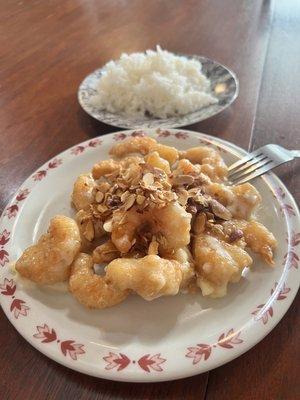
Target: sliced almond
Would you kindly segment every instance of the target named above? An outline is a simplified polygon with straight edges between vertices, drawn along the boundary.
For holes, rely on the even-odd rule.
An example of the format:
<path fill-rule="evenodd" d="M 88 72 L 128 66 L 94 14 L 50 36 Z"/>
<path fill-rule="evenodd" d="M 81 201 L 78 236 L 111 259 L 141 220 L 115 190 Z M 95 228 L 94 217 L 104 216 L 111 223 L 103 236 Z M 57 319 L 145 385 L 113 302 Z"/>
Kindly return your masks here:
<path fill-rule="evenodd" d="M 180 205 L 185 206 L 187 204 L 188 198 L 188 193 L 187 191 L 183 189 L 184 190 L 180 190 L 177 194 L 178 198 L 178 203 L 179 201 Z"/>
<path fill-rule="evenodd" d="M 133 205 L 135 202 L 136 197 L 135 194 L 130 194 L 126 200 L 126 203 L 125 201 L 124 206 L 125 210 L 129 210 Z"/>
<path fill-rule="evenodd" d="M 98 190 L 104 193 L 105 193 L 110 189 L 111 185 L 107 182 L 100 182 L 98 186 Z"/>
<path fill-rule="evenodd" d="M 108 220 L 104 222 L 103 227 L 103 229 L 107 232 L 112 232 L 112 219 L 108 219 Z"/>
<path fill-rule="evenodd" d="M 142 205 L 144 202 L 146 198 L 144 195 L 137 195 L 136 200 L 136 201 L 138 205 Z"/>
<path fill-rule="evenodd" d="M 204 232 L 206 223 L 206 217 L 205 213 L 201 213 L 196 216 L 193 226 L 193 230 L 195 234 L 200 234 Z"/>
<path fill-rule="evenodd" d="M 156 240 L 152 240 L 148 248 L 148 255 L 156 255 L 158 254 L 158 250 L 159 244 Z"/>
<path fill-rule="evenodd" d="M 101 203 L 104 198 L 104 193 L 101 191 L 97 191 L 95 198 L 96 202 Z"/>
<path fill-rule="evenodd" d="M 128 191 L 124 192 L 121 196 L 121 202 L 123 202 L 124 203 L 127 199 L 129 197 L 130 193 L 131 192 Z"/>
<path fill-rule="evenodd" d="M 108 210 L 107 206 L 103 204 L 99 204 L 97 207 L 97 210 L 101 213 L 103 213 Z"/>
<path fill-rule="evenodd" d="M 148 187 L 152 185 L 153 185 L 154 181 L 154 175 L 151 173 L 150 172 L 146 173 L 143 177 L 143 182 L 146 187 Z"/>
<path fill-rule="evenodd" d="M 213 214 L 218 217 L 224 220 L 228 220 L 232 219 L 232 215 L 230 211 L 224 206 L 216 200 L 215 199 L 211 199 L 209 203 L 211 207 Z"/>

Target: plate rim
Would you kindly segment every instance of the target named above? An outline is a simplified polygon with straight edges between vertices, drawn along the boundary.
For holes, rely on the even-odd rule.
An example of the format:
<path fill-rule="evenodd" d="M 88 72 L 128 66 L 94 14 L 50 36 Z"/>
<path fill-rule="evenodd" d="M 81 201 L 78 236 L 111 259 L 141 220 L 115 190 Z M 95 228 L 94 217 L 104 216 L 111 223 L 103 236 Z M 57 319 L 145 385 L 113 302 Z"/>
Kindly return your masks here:
<path fill-rule="evenodd" d="M 298 274 L 294 284 L 295 290 L 289 295 L 284 303 L 284 306 L 277 310 L 277 314 L 268 324 L 263 334 L 259 334 L 256 339 L 248 340 L 242 349 L 231 353 L 229 357 L 226 356 L 215 358 L 213 363 L 213 367 L 203 368 L 191 366 L 185 368 L 185 373 L 169 374 L 167 369 L 163 374 L 147 375 L 143 375 L 139 374 L 135 371 L 130 371 L 126 374 L 105 374 L 104 368 L 98 368 L 94 373 L 86 370 L 84 359 L 82 363 L 71 364 L 68 360 L 61 357 L 46 346 L 42 346 L 40 342 L 34 341 L 32 337 L 24 333 L 21 326 L 19 326 L 13 318 L 12 313 L 6 312 L 7 310 L 3 304 L 3 296 L 0 296 L 0 303 L 7 318 L 26 341 L 39 351 L 51 359 L 67 367 L 80 372 L 100 378 L 119 381 L 140 382 L 154 382 L 171 380 L 183 378 L 199 374 L 215 368 L 226 363 L 231 361 L 244 353 L 254 346 L 272 331 L 288 310 L 297 293 L 300 281 Z M 13 202 L 20 190 L 33 175 L 38 171 L 43 169 L 52 161 L 60 156 L 66 155 L 75 148 L 81 145 L 86 145 L 92 141 L 98 140 L 102 141 L 106 137 L 112 137 L 117 134 L 131 134 L 137 130 L 133 130 L 121 131 L 99 136 L 82 142 L 67 149 L 56 155 L 45 163 L 28 177 L 20 186 L 16 193 L 8 203 L 4 209 L 0 219 L 0 228 L 4 227 L 3 224 L 4 214 L 7 209 Z M 203 133 L 187 130 L 168 129 L 165 131 L 177 132 L 186 132 L 212 143 L 220 144 L 229 149 L 234 154 L 240 156 L 248 153 L 234 144 L 220 138 L 211 136 Z M 271 173 L 266 176 L 258 179 L 264 179 L 269 185 L 274 186 L 276 183 L 278 187 L 283 187 L 290 203 L 293 207 L 296 213 L 297 222 L 300 221 L 298 206 L 294 198 L 279 178 L 275 174 Z M 150 131 L 151 134 L 157 132 L 157 129 L 150 128 L 143 131 Z M 244 331 L 250 334 L 249 327 L 243 327 Z M 86 362 L 90 369 L 93 369 L 93 364 Z M 285 278 L 286 283 L 290 277 L 290 272 Z M 0 275 L 2 280 L 2 269 Z M 261 327 L 258 331 L 262 332 Z M 287 218 L 287 226 L 289 221 Z"/>
<path fill-rule="evenodd" d="M 216 65 L 221 67 L 227 71 L 233 79 L 235 83 L 235 92 L 231 99 L 226 105 L 221 107 L 218 111 L 211 115 L 207 117 L 192 120 L 187 123 L 182 122 L 182 123 L 168 125 L 164 125 L 164 129 L 174 129 L 183 127 L 195 124 L 199 122 L 204 121 L 217 115 L 232 105 L 239 95 L 240 87 L 239 80 L 236 73 L 230 68 L 226 65 L 217 61 L 202 55 L 195 54 L 191 54 L 177 53 L 176 51 L 175 55 L 184 56 L 188 58 L 199 60 L 202 64 L 201 60 L 205 60 Z M 97 115 L 85 106 L 82 96 L 83 91 L 87 81 L 95 74 L 99 73 L 105 66 L 106 64 L 94 70 L 84 77 L 79 85 L 77 93 L 77 99 L 82 109 L 89 115 L 95 119 L 110 126 L 114 127 L 128 130 L 141 129 L 156 129 L 159 127 L 153 127 L 133 126 L 129 127 L 129 126 L 121 123 L 107 122 L 104 120 L 97 117 Z M 111 113 L 104 111 L 108 116 L 112 116 L 112 118 L 115 114 L 118 119 L 118 114 Z M 181 116 L 183 118 L 193 113 L 190 113 L 185 115 Z M 156 117 L 153 121 L 160 121 Z"/>

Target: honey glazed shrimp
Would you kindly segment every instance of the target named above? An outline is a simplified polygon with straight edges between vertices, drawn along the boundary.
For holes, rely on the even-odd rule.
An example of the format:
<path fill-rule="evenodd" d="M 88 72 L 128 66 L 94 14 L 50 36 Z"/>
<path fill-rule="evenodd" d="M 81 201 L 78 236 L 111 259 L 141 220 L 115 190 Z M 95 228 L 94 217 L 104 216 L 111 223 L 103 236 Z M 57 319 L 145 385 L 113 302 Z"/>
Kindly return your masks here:
<path fill-rule="evenodd" d="M 250 267 L 255 261 L 248 253 L 248 249 L 259 255 L 266 264 L 273 266 L 277 242 L 275 236 L 256 217 L 256 211 L 261 205 L 262 199 L 256 188 L 249 183 L 233 186 L 227 182 L 227 167 L 218 151 L 211 147 L 201 146 L 179 151 L 174 147 L 159 143 L 151 137 L 139 136 L 129 138 L 113 146 L 110 151 L 111 158 L 97 161 L 90 172 L 80 175 L 75 181 L 71 198 L 76 214 L 75 219 L 58 215 L 51 220 L 48 232 L 39 239 L 37 243 L 25 250 L 15 265 L 20 276 L 40 284 L 51 284 L 65 280 L 69 282 L 70 293 L 85 307 L 99 309 L 114 306 L 124 301 L 129 295 L 137 295 L 148 301 L 164 296 L 171 296 L 188 292 L 213 298 L 226 296 L 232 284 L 237 284 L 242 278 L 243 269 Z M 102 274 L 95 273 L 101 264 Z"/>

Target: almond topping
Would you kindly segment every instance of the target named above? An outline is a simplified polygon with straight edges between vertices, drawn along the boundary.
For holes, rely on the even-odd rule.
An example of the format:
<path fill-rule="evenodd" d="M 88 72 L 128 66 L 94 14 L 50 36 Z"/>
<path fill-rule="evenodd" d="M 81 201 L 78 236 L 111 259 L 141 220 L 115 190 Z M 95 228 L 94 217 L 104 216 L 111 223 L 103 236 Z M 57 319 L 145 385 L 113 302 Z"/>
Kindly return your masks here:
<path fill-rule="evenodd" d="M 137 195 L 136 201 L 138 205 L 139 205 L 143 204 L 146 198 L 145 196 L 141 195 Z"/>
<path fill-rule="evenodd" d="M 148 187 L 152 185 L 153 185 L 154 181 L 154 175 L 151 173 L 146 173 L 143 177 L 143 182 L 146 187 Z"/>
<path fill-rule="evenodd" d="M 100 191 L 97 191 L 96 196 L 95 195 L 96 202 L 101 203 L 104 198 L 104 193 Z"/>
<path fill-rule="evenodd" d="M 103 229 L 107 232 L 112 232 L 112 219 L 108 219 L 108 220 L 104 222 L 103 227 Z"/>
<path fill-rule="evenodd" d="M 126 203 L 125 201 L 124 206 L 125 210 L 129 210 L 133 205 L 135 202 L 136 197 L 135 194 L 130 194 L 126 200 Z"/>

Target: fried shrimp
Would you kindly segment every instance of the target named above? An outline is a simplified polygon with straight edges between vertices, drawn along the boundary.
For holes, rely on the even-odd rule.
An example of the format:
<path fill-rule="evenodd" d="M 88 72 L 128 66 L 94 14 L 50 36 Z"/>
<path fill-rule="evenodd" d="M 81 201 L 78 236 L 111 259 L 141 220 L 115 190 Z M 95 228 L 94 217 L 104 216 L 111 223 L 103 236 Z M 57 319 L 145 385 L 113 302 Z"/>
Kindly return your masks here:
<path fill-rule="evenodd" d="M 69 284 L 69 290 L 78 301 L 86 307 L 100 309 L 113 306 L 121 302 L 128 296 L 128 290 L 121 290 L 113 286 L 107 278 L 106 276 L 102 276 L 95 274 L 93 267 L 93 259 L 90 255 L 83 253 L 79 253 L 71 266 L 71 270 Z"/>
<path fill-rule="evenodd" d="M 208 175 L 211 179 L 216 180 L 216 178 L 224 179 L 227 175 L 228 171 L 227 167 L 219 153 L 214 149 L 210 147 L 204 146 L 197 147 L 191 148 L 181 154 L 181 158 L 188 159 L 191 163 L 196 164 L 200 164 L 202 167 L 202 172 Z"/>
<path fill-rule="evenodd" d="M 144 156 L 151 152 L 156 151 L 158 152 L 159 156 L 168 161 L 171 165 L 175 163 L 179 158 L 179 154 L 176 148 L 157 143 L 155 139 L 148 137 L 131 137 L 118 144 L 114 145 L 110 152 L 111 155 L 117 158 L 121 158 L 129 154 L 138 153 Z"/>
<path fill-rule="evenodd" d="M 94 199 L 94 192 L 95 182 L 91 174 L 81 174 L 76 180 L 74 184 L 72 196 L 72 201 L 75 207 L 78 211 L 82 209 L 87 209 Z"/>
<path fill-rule="evenodd" d="M 175 249 L 183 247 L 190 243 L 190 234 L 191 214 L 187 213 L 183 207 L 177 202 L 173 202 L 162 208 L 158 208 L 139 213 L 135 207 L 125 212 L 119 210 L 114 213 L 112 223 L 112 230 L 111 237 L 112 241 L 118 250 L 122 253 L 127 253 L 131 248 L 133 246 L 137 231 L 143 225 L 147 224 L 147 231 L 154 235 L 159 234 L 163 236 L 163 240 L 161 244 L 162 249 Z M 178 228 L 180 228 L 180 236 L 178 233 Z"/>
<path fill-rule="evenodd" d="M 81 243 L 79 230 L 77 224 L 73 219 L 63 216 L 55 216 L 50 222 L 49 228 L 46 234 L 42 235 L 36 244 L 27 248 L 17 262 L 15 268 L 22 276 L 35 282 L 41 284 L 52 284 L 64 281 L 69 278 L 70 266 L 74 258 L 79 251 Z"/>
<path fill-rule="evenodd" d="M 89 174 L 80 175 L 74 184 L 72 200 L 77 211 L 75 221 L 67 217 L 57 216 L 51 221 L 48 233 L 40 238 L 37 244 L 27 249 L 16 263 L 16 268 L 21 275 L 38 283 L 50 284 L 68 279 L 70 291 L 79 302 L 88 307 L 101 309 L 120 303 L 132 292 L 147 300 L 183 293 L 198 293 L 215 298 L 225 296 L 229 283 L 239 282 L 243 269 L 252 264 L 252 259 L 247 252 L 251 250 L 260 255 L 264 262 L 274 265 L 273 254 L 277 244 L 274 236 L 265 226 L 256 221 L 255 211 L 262 201 L 257 189 L 248 183 L 234 186 L 227 179 L 227 168 L 219 152 L 211 147 L 200 146 L 180 151 L 137 132 L 133 134 L 113 137 L 117 139 L 129 136 L 126 140 L 118 141 L 110 150 L 111 158 L 97 162 Z M 163 141 L 186 137 L 165 131 L 157 137 L 169 137 Z"/>
<path fill-rule="evenodd" d="M 227 291 L 227 286 L 229 282 L 239 282 L 241 275 L 243 269 L 251 264 L 252 260 L 246 251 L 239 247 L 225 242 L 207 234 L 201 234 L 196 236 L 193 243 L 193 251 L 195 262 L 195 268 L 198 276 L 197 280 L 197 284 L 201 289 L 203 296 L 220 297 L 226 296 Z"/>
<path fill-rule="evenodd" d="M 112 261 L 106 268 L 106 278 L 115 286 L 122 291 L 129 289 L 137 293 L 146 300 L 152 300 L 161 296 L 176 295 L 179 291 L 183 275 L 180 264 L 177 261 L 164 259 L 156 255 L 149 255 L 142 258 L 136 259 L 120 258 Z"/>

